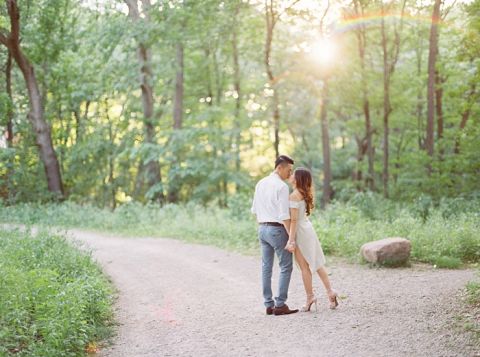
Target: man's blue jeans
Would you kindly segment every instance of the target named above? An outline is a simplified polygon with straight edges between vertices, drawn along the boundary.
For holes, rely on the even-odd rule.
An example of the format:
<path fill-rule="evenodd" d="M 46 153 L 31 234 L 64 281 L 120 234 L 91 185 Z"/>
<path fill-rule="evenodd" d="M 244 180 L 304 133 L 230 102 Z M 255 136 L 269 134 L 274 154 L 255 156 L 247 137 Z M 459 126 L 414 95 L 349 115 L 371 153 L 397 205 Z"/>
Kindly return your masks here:
<path fill-rule="evenodd" d="M 288 235 L 284 226 L 272 226 L 260 225 L 258 229 L 262 255 L 262 280 L 264 301 L 265 307 L 280 307 L 284 305 L 288 296 L 288 290 L 293 266 L 292 259 L 292 254 L 284 249 L 288 241 Z M 275 253 L 279 260 L 280 273 L 279 280 L 278 295 L 275 299 L 275 304 L 272 298 L 272 292 L 271 283 L 273 263 Z"/>

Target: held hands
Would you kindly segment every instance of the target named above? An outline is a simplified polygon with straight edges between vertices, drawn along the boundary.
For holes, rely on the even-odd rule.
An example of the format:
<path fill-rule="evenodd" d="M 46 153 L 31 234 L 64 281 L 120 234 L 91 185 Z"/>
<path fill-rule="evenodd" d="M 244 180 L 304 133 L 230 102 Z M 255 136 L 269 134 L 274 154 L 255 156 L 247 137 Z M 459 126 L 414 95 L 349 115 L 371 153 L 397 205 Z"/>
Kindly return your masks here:
<path fill-rule="evenodd" d="M 293 253 L 295 250 L 296 246 L 296 242 L 291 240 L 290 239 L 287 243 L 286 247 L 285 245 L 285 250 L 286 250 L 291 253 Z"/>

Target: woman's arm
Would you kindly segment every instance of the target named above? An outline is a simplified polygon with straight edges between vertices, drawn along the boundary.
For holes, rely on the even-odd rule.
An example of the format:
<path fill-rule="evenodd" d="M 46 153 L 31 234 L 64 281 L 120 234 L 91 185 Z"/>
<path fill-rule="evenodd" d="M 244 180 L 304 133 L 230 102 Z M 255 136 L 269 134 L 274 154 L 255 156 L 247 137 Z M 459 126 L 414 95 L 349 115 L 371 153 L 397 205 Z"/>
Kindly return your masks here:
<path fill-rule="evenodd" d="M 287 243 L 286 249 L 291 252 L 295 251 L 296 241 L 296 233 L 298 217 L 298 208 L 292 208 L 294 207 L 290 208 L 290 222 L 289 239 Z"/>

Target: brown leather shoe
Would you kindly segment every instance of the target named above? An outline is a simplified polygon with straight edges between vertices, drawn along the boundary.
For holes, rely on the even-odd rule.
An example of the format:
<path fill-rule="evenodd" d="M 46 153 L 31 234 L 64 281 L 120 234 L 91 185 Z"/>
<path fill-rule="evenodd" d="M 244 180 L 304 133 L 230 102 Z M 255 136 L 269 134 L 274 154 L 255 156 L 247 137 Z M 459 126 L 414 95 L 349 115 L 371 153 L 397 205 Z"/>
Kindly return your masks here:
<path fill-rule="evenodd" d="M 284 315 L 296 313 L 300 310 L 297 309 L 291 310 L 286 304 L 281 307 L 275 307 L 273 311 L 274 315 Z"/>
<path fill-rule="evenodd" d="M 268 315 L 272 315 L 274 311 L 274 307 L 267 307 L 266 310 L 266 314 Z"/>

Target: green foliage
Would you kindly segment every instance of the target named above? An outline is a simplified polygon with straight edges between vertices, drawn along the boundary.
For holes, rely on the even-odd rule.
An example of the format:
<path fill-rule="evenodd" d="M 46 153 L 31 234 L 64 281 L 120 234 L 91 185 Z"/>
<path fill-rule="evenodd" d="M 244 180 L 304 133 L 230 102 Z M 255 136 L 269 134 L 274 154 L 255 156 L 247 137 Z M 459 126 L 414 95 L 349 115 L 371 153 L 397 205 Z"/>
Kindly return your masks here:
<path fill-rule="evenodd" d="M 0 93 L 0 132 L 5 132 L 7 111 L 13 109 L 14 146 L 6 148 L 0 140 L 0 222 L 87 228 L 124 234 L 173 237 L 250 252 L 258 248 L 254 222 L 248 213 L 255 180 L 270 170 L 273 156 L 272 84 L 265 72 L 265 16 L 262 2 L 209 0 L 183 1 L 154 1 L 136 21 L 127 15 L 123 1 L 18 0 L 20 11 L 21 47 L 34 67 L 68 199 L 63 205 L 42 204 L 51 200 L 28 111 L 27 89 L 17 65 L 13 67 L 12 78 L 13 97 Z M 404 25 L 399 34 L 400 48 L 397 65 L 391 79 L 389 194 L 391 201 L 381 197 L 383 158 L 383 77 L 380 24 L 375 18 L 358 18 L 357 25 L 332 14 L 353 15 L 352 4 L 333 0 L 323 28 L 337 46 L 336 59 L 327 68 L 311 59 L 308 49 L 319 39 L 318 24 L 325 9 L 325 2 L 301 2 L 283 12 L 284 1 L 275 2 L 276 11 L 282 14 L 275 27 L 270 61 L 279 105 L 280 150 L 293 156 L 298 164 L 312 169 L 318 193 L 324 178 L 319 114 L 321 106 L 327 104 L 335 204 L 311 217 L 326 253 L 358 258 L 358 249 L 365 242 L 390 236 L 402 236 L 412 240 L 412 259 L 450 268 L 480 260 L 480 180 L 478 146 L 480 139 L 480 0 L 475 0 L 466 5 L 454 4 L 440 27 L 437 69 L 443 93 L 443 136 L 435 136 L 435 154 L 431 158 L 425 150 L 427 58 L 430 27 L 431 5 L 418 2 L 406 2 Z M 86 270 L 84 261 L 76 260 L 53 243 L 49 243 L 62 258 L 56 261 L 50 256 L 43 260 L 51 265 L 28 269 L 0 260 L 3 281 L 18 298 L 11 307 L 14 315 L 5 315 L 18 331 L 19 336 L 0 334 L 0 348 L 21 348 L 20 356 L 34 350 L 36 355 L 63 355 L 50 349 L 65 345 L 75 354 L 95 333 L 80 307 L 87 309 L 89 283 L 80 269 L 77 281 L 66 281 L 62 264 Z M 174 131 L 172 124 L 178 63 L 175 48 L 180 42 L 184 47 L 182 128 Z M 364 98 L 368 99 L 372 129 L 375 192 L 365 192 L 368 160 L 365 154 Z M 148 72 L 154 100 L 152 122 L 145 119 L 140 82 L 141 69 Z M 14 239 L 27 249 L 47 251 L 42 242 L 58 242 L 52 238 L 27 240 L 18 232 Z M 390 15 L 385 20 L 388 48 L 394 47 L 400 19 Z M 173 191 L 181 204 L 154 205 L 147 202 Z M 366 15 L 382 12 L 379 1 L 361 1 Z M 363 67 L 359 57 L 358 30 L 365 30 L 365 63 Z M 4 3 L 0 6 L 0 28 L 9 31 L 10 23 Z M 144 165 L 158 163 L 157 180 L 151 184 Z M 323 82 L 318 77 L 329 72 L 329 98 L 322 98 Z M 139 49 L 151 54 L 147 64 L 139 62 Z M 400 12 L 400 0 L 389 3 L 390 12 Z M 5 47 L 0 45 L 0 68 L 6 61 Z M 42 304 L 32 311 L 34 292 Z M 80 334 L 68 338 L 65 326 Z M 99 300 L 106 297 L 98 279 Z M 30 325 L 33 314 L 43 318 Z M 61 314 L 57 321 L 42 317 Z M 6 76 L 2 70 L 0 82 L 5 83 Z M 21 284 L 15 285 L 14 278 L 19 276 Z M 104 312 L 90 311 L 90 317 Z"/>
<path fill-rule="evenodd" d="M 480 261 L 480 248 L 479 201 L 457 200 L 451 201 L 451 206 L 445 199 L 440 205 L 430 207 L 427 215 L 419 215 L 415 204 L 397 204 L 371 194 L 357 195 L 348 203 L 337 202 L 324 211 L 315 211 L 311 218 L 325 253 L 335 255 L 358 259 L 360 246 L 367 242 L 388 237 L 403 237 L 412 241 L 412 251 L 411 255 L 413 260 L 435 264 L 439 267 L 453 268 L 465 263 Z M 131 203 L 120 206 L 114 212 L 89 206 L 82 206 L 72 203 L 42 205 L 28 204 L 0 208 L 0 221 L 67 227 L 77 227 L 119 233 L 130 236 L 153 236 L 178 238 L 251 253 L 257 250 L 256 224 L 250 213 L 250 196 L 234 196 L 229 201 L 230 209 L 221 209 L 213 205 L 202 206 L 192 203 L 184 205 L 167 205 L 163 207 L 151 204 L 145 205 Z"/>
<path fill-rule="evenodd" d="M 466 330 L 472 332 L 474 337 L 477 344 L 480 344 L 480 325 L 479 321 L 474 317 L 478 316 L 478 312 L 480 307 L 480 283 L 477 281 L 472 281 L 467 284 L 467 293 L 468 303 L 472 306 L 468 306 L 468 312 L 463 320 L 464 325 L 463 325 Z"/>
<path fill-rule="evenodd" d="M 366 210 L 364 205 L 354 206 L 339 203 L 331 206 L 326 212 L 322 213 L 314 222 L 324 249 L 333 254 L 352 256 L 356 255 L 360 246 L 369 241 L 390 237 L 403 237 L 409 239 L 412 243 L 412 259 L 427 262 L 434 264 L 442 257 L 454 258 L 458 261 L 478 261 L 480 257 L 480 240 L 478 218 L 478 211 L 457 212 L 455 216 L 446 217 L 444 209 L 447 205 L 429 209 L 429 218 L 416 212 L 416 205 L 404 205 L 382 204 L 381 200 L 374 203 L 375 208 Z M 451 265 L 456 265 L 452 261 Z"/>
<path fill-rule="evenodd" d="M 0 221 L 22 223 L 32 225 L 68 227 L 77 227 L 110 232 L 114 232 L 129 236 L 157 236 L 177 238 L 207 244 L 216 245 L 225 248 L 250 252 L 256 245 L 255 220 L 233 218 L 230 210 L 220 209 L 214 205 L 205 207 L 191 203 L 184 205 L 176 205 L 170 204 L 163 207 L 153 204 L 144 205 L 136 203 L 130 203 L 119 206 L 114 212 L 90 206 L 80 206 L 73 203 L 67 202 L 61 205 L 51 204 L 46 205 L 32 204 L 23 204 L 18 206 L 4 207 L 0 208 Z"/>
<path fill-rule="evenodd" d="M 426 195 L 420 195 L 415 201 L 414 208 L 414 212 L 420 216 L 424 223 L 428 219 L 433 202 L 432 201 L 431 197 L 430 197 Z"/>
<path fill-rule="evenodd" d="M 87 344 L 103 339 L 111 333 L 110 323 L 112 316 L 112 293 L 110 285 L 88 254 L 81 253 L 62 237 L 43 232 L 36 234 L 1 229 L 0 234 L 0 308 L 0 355 L 37 356 L 83 356 Z"/>
<path fill-rule="evenodd" d="M 462 264 L 462 262 L 459 258 L 446 256 L 440 256 L 438 257 L 432 257 L 431 262 L 435 267 L 439 268 L 454 269 L 459 268 Z"/>
<path fill-rule="evenodd" d="M 130 201 L 145 203 L 173 190 L 181 202 L 217 203 L 224 207 L 234 193 L 247 193 L 253 191 L 253 181 L 270 169 L 269 158 L 273 158 L 270 84 L 265 76 L 264 16 L 263 4 L 235 1 L 204 0 L 192 2 L 154 2 L 137 21 L 128 16 L 122 3 L 111 0 L 89 3 L 61 0 L 19 1 L 22 45 L 35 70 L 44 100 L 45 116 L 51 126 L 52 140 L 58 156 L 67 195 L 72 201 L 112 207 Z M 424 150 L 426 61 L 428 56 L 429 23 L 420 20 L 431 16 L 431 7 L 415 2 L 407 2 L 403 31 L 399 33 L 401 44 L 397 66 L 391 80 L 390 155 L 390 196 L 398 200 L 416 201 L 414 210 L 425 221 L 430 214 L 430 206 L 443 198 L 469 194 L 478 189 L 480 157 L 477 153 L 480 130 L 478 98 L 479 68 L 478 4 L 477 0 L 467 5 L 454 5 L 440 30 L 438 70 L 442 76 L 444 129 L 443 138 L 435 138 L 435 156 L 431 159 Z M 278 20 L 273 38 L 271 62 L 280 103 L 280 150 L 293 155 L 298 163 L 313 169 L 320 190 L 323 166 L 319 116 L 322 83 L 317 76 L 326 70 L 305 51 L 319 36 L 312 26 L 324 11 L 321 3 L 305 7 L 299 2 Z M 329 68 L 330 73 L 327 115 L 330 127 L 333 185 L 338 200 L 355 199 L 357 190 L 364 190 L 368 159 L 362 154 L 365 125 L 363 109 L 363 86 L 356 25 L 351 27 L 333 15 L 335 8 L 350 15 L 351 6 L 333 1 L 325 25 L 337 48 L 337 56 Z M 20 72 L 15 65 L 12 74 L 13 98 L 0 94 L 0 114 L 10 108 L 14 110 L 14 148 L 0 148 L 0 194 L 8 203 L 43 201 L 50 199 L 31 124 L 27 121 L 28 105 L 27 91 Z M 358 19 L 366 32 L 365 75 L 373 131 L 375 192 L 380 191 L 382 176 L 382 152 L 383 70 L 377 62 L 381 55 L 379 21 Z M 139 77 L 142 66 L 137 55 L 140 44 L 152 55 L 148 63 L 154 100 L 153 126 L 154 137 L 148 142 Z M 176 72 L 179 68 L 175 56 L 177 43 L 184 45 L 184 85 L 182 130 L 172 130 L 172 116 Z M 150 162 L 159 163 L 161 180 L 150 183 L 143 167 Z M 394 44 L 394 27 L 399 25 L 399 18 L 390 17 L 385 20 L 389 48 Z M 379 2 L 362 2 L 367 13 L 380 13 Z M 10 22 L 3 4 L 0 8 L 0 24 L 8 31 Z M 367 218 L 372 216 L 366 201 L 359 204 Z M 234 33 L 240 73 L 235 73 Z M 469 118 L 463 130 L 459 129 L 461 119 L 468 110 Z M 352 171 L 363 173 L 362 180 L 352 181 Z M 390 11 L 399 11 L 401 2 L 393 1 Z M 0 129 L 4 131 L 6 115 L 1 115 Z M 280 13 L 285 4 L 274 2 Z M 0 60 L 3 64 L 7 57 L 3 50 Z M 432 166 L 430 176 L 425 168 Z"/>
<path fill-rule="evenodd" d="M 467 284 L 467 290 L 469 297 L 469 303 L 473 305 L 480 306 L 480 283 L 476 282 L 471 282 Z"/>

